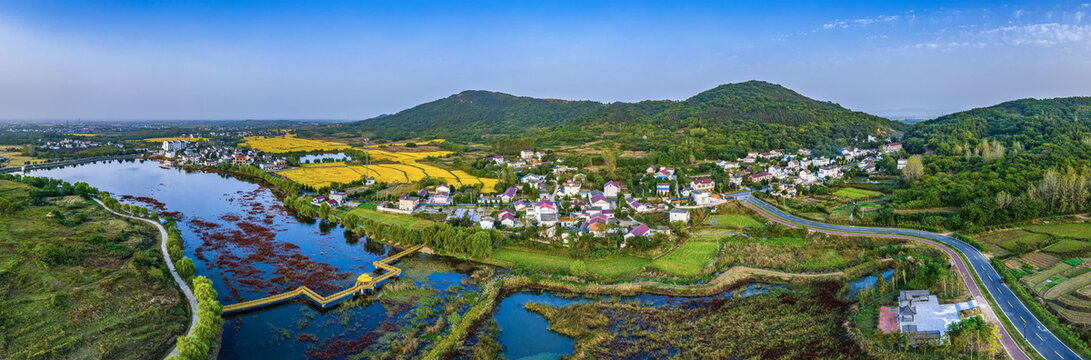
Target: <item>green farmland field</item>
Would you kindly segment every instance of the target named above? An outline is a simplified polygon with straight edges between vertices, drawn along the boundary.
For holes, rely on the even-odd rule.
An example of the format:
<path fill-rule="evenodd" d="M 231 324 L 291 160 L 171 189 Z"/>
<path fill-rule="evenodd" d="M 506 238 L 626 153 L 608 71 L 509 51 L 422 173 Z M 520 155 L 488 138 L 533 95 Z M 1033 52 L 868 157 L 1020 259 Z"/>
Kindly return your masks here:
<path fill-rule="evenodd" d="M 857 200 L 881 195 L 882 193 L 875 191 L 861 189 L 849 187 L 845 187 L 847 188 L 842 188 L 833 193 L 834 195 L 851 199 L 853 200 Z"/>
<path fill-rule="evenodd" d="M 716 256 L 719 246 L 718 242 L 708 241 L 689 241 L 673 251 L 662 257 L 652 262 L 652 266 L 660 270 L 671 274 L 683 276 L 691 276 L 700 273 L 703 268 Z"/>

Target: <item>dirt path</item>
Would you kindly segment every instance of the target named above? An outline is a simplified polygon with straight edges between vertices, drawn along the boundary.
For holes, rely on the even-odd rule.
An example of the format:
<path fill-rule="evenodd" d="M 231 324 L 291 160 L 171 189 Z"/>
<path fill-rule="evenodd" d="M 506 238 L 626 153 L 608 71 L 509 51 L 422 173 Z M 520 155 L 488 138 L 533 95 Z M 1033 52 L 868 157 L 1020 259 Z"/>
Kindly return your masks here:
<path fill-rule="evenodd" d="M 151 220 L 118 213 L 108 208 L 98 199 L 92 199 L 105 209 L 114 215 L 146 222 L 152 224 L 159 230 L 161 237 L 161 251 L 164 259 L 174 280 L 181 289 L 188 302 L 191 313 L 191 321 L 188 330 L 187 335 L 193 335 L 193 332 L 198 322 L 197 302 L 189 285 L 177 274 L 174 264 L 171 260 L 167 247 L 168 234 L 165 228 L 158 222 Z M 177 346 L 163 358 L 168 358 L 171 356 L 178 355 L 178 351 Z"/>

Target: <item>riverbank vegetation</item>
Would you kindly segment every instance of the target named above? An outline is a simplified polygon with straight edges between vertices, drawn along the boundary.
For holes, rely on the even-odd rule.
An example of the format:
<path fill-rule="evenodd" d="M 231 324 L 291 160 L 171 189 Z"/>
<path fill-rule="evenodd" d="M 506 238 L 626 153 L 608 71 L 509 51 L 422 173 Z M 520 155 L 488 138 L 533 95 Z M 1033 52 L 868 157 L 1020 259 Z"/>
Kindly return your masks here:
<path fill-rule="evenodd" d="M 185 330 L 188 317 L 186 304 L 173 282 L 158 249 L 159 233 L 147 224 L 121 218 L 107 212 L 88 198 L 97 191 L 83 183 L 72 185 L 60 181 L 35 178 L 20 178 L 4 175 L 0 183 L 0 203 L 4 204 L 0 218 L 0 328 L 0 358 L 12 359 L 63 358 L 139 359 L 159 357 L 174 345 L 173 339 Z"/>
<path fill-rule="evenodd" d="M 838 299 L 836 293 L 840 285 L 836 283 L 824 283 L 799 287 L 790 291 L 773 289 L 766 293 L 737 298 L 716 298 L 685 300 L 671 306 L 652 306 L 636 301 L 600 301 L 559 307 L 530 303 L 526 309 L 543 314 L 550 322 L 550 329 L 575 339 L 576 345 L 572 359 L 594 359 L 598 358 L 631 359 L 654 357 L 677 357 L 699 359 L 753 358 L 778 359 L 815 358 L 842 359 L 862 359 L 856 346 L 844 336 L 844 331 L 840 325 L 848 304 Z"/>

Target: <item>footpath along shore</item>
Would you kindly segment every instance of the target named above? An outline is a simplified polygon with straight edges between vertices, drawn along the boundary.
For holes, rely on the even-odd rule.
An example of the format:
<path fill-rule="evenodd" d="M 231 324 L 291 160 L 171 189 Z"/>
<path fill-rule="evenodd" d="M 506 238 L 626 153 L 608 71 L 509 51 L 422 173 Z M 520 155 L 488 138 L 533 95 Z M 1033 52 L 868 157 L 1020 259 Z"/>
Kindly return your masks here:
<path fill-rule="evenodd" d="M 173 278 L 185 296 L 190 308 L 191 316 L 191 321 L 188 327 L 187 335 L 193 335 L 193 332 L 199 320 L 197 309 L 198 309 L 198 303 L 190 287 L 179 275 L 176 270 L 167 248 L 168 232 L 161 224 L 153 220 L 141 218 L 119 213 L 112 210 L 107 207 L 98 199 L 94 199 L 95 202 L 114 215 L 146 222 L 152 224 L 159 230 L 161 237 L 161 251 L 164 259 Z M 177 344 L 164 358 L 165 359 L 178 354 Z"/>

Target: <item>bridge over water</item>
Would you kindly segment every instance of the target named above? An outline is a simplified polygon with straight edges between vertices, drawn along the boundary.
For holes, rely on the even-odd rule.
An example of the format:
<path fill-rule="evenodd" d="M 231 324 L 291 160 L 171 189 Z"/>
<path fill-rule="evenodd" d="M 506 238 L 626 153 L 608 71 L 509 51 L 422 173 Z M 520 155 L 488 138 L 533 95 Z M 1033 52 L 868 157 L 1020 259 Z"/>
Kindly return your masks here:
<path fill-rule="evenodd" d="M 301 286 L 291 291 L 267 297 L 224 306 L 223 313 L 228 314 L 269 306 L 300 297 L 305 297 L 323 308 L 334 305 L 355 294 L 370 292 L 374 290 L 387 280 L 394 277 L 398 277 L 402 271 L 400 268 L 394 267 L 390 263 L 423 248 L 423 244 L 411 247 L 384 259 L 372 262 L 376 269 L 382 269 L 384 273 L 374 278 L 368 274 L 359 275 L 354 286 L 345 289 L 329 296 L 323 296 L 305 286 Z"/>

